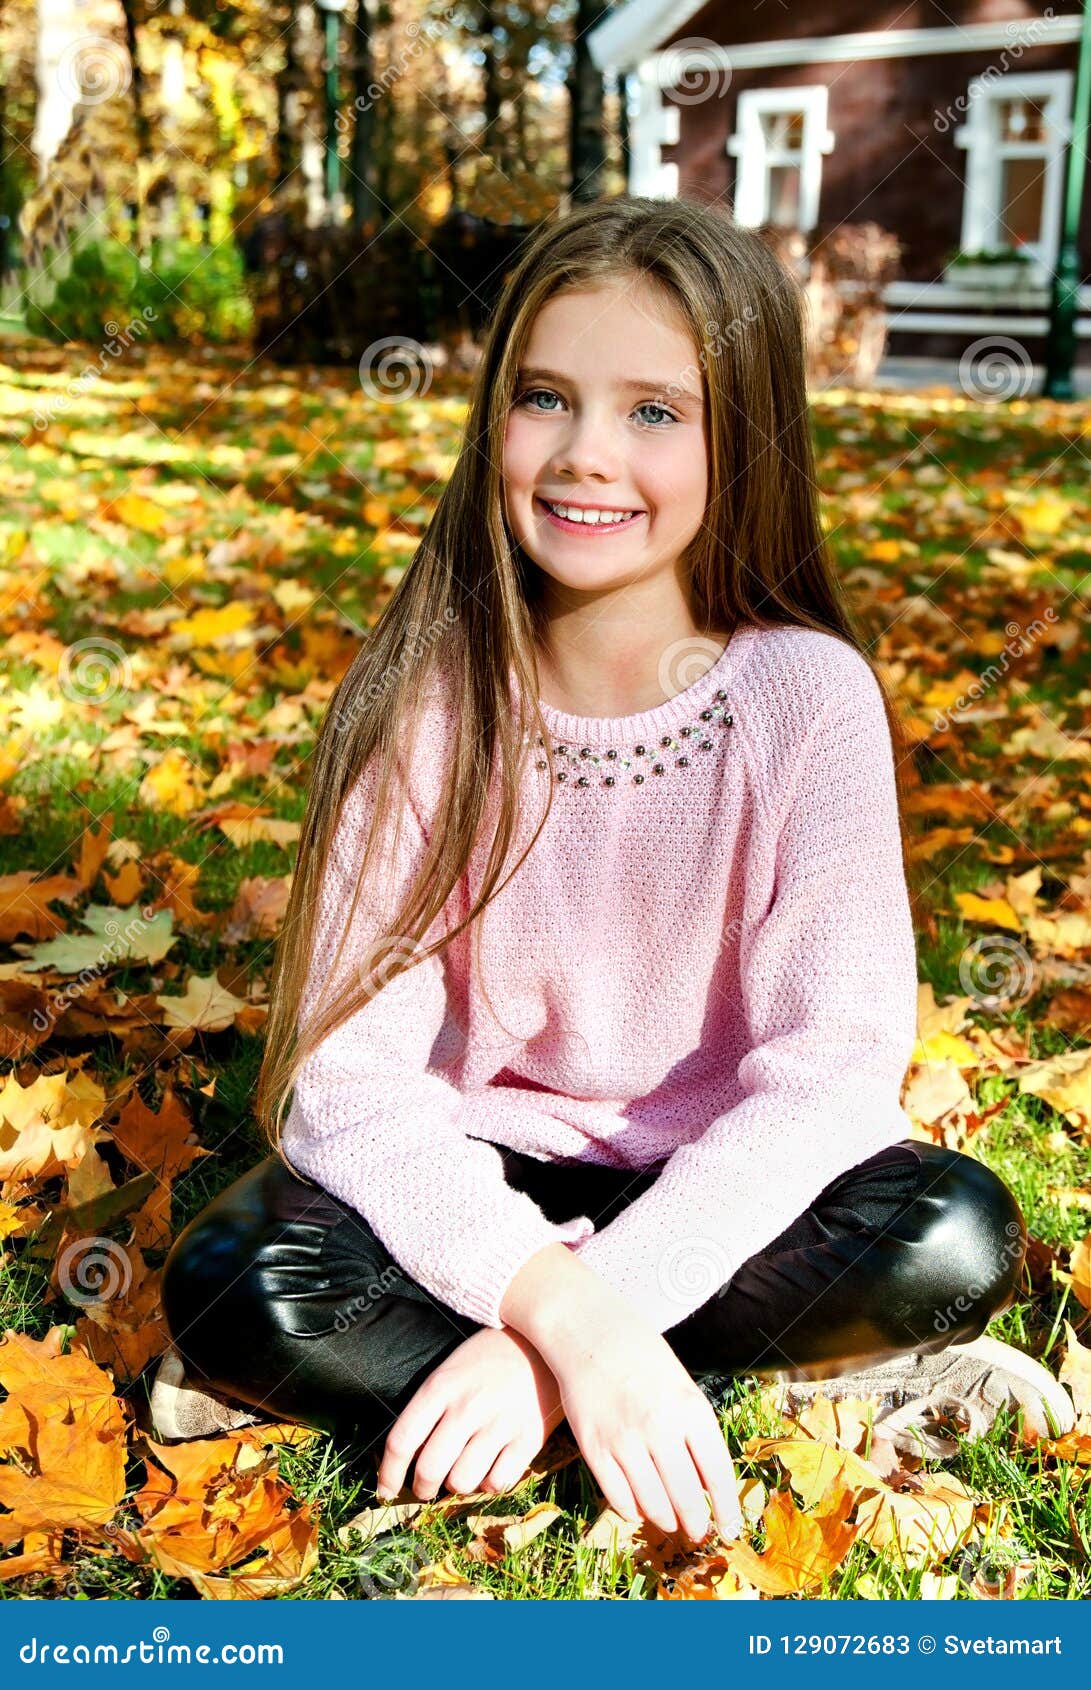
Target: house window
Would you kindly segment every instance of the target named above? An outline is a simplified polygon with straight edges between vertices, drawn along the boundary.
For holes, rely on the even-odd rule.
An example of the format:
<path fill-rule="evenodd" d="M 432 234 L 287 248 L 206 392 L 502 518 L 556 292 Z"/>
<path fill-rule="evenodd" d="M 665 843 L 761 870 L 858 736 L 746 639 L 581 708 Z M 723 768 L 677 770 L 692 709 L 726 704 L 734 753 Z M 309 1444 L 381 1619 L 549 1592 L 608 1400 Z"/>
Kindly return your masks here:
<path fill-rule="evenodd" d="M 966 123 L 955 131 L 954 140 L 967 154 L 961 242 L 964 251 L 1015 247 L 1037 260 L 1040 269 L 1052 270 L 1059 242 L 1064 149 L 1070 130 L 1072 72 L 1060 71 L 976 78 L 968 87 Z"/>
<path fill-rule="evenodd" d="M 769 223 L 804 230 L 812 228 L 818 219 L 823 154 L 831 152 L 835 139 L 826 127 L 827 89 L 824 85 L 744 91 L 738 97 L 735 134 L 727 141 L 727 150 L 737 159 L 734 213 L 737 222 L 751 226 Z"/>

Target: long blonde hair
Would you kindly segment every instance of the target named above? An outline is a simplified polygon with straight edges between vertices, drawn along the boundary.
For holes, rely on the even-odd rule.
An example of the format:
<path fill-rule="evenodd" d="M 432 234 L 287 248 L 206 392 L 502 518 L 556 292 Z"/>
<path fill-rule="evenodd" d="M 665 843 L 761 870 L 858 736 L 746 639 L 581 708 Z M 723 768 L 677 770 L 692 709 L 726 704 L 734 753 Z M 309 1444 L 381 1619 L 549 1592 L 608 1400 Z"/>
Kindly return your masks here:
<path fill-rule="evenodd" d="M 502 497 L 502 455 L 508 413 L 516 397 L 516 371 L 537 313 L 553 295 L 638 277 L 664 290 L 687 321 L 704 376 L 709 507 L 689 555 L 692 610 L 704 629 L 794 624 L 835 634 L 868 657 L 835 575 L 821 526 L 808 407 L 803 296 L 796 279 L 761 238 L 716 209 L 693 202 L 624 195 L 579 208 L 535 232 L 506 280 L 478 365 L 461 451 L 426 532 L 393 596 L 332 695 L 317 742 L 293 881 L 273 967 L 272 998 L 254 1110 L 261 1129 L 279 1151 L 284 1109 L 301 1066 L 326 1036 L 397 975 L 439 951 L 474 921 L 496 893 L 518 821 L 520 781 L 530 735 L 550 739 L 538 705 L 537 637 L 541 627 L 536 571 L 507 528 Z M 408 801 L 404 745 L 412 742 L 428 678 L 439 663 L 449 678 L 454 722 L 436 828 L 415 879 L 369 955 L 372 977 L 353 981 L 300 1026 L 319 894 L 343 801 L 374 757 L 374 813 L 341 943 L 368 885 L 381 825 Z M 498 811 L 479 896 L 463 920 L 430 945 L 423 942 L 459 882 L 474 849 L 494 781 Z M 917 906 L 903 810 L 908 743 L 882 676 L 875 670 L 895 749 L 903 855 L 912 903 Z"/>

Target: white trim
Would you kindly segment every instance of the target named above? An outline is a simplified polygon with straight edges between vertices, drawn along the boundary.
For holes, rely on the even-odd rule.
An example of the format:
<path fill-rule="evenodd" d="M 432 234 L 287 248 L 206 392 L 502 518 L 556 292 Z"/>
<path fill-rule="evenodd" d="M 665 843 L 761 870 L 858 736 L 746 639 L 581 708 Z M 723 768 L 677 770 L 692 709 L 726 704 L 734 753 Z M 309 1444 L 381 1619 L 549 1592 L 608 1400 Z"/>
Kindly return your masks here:
<path fill-rule="evenodd" d="M 630 121 L 630 153 L 629 192 L 637 195 L 666 198 L 678 197 L 679 169 L 677 164 L 663 163 L 660 150 L 662 145 L 676 143 L 679 138 L 680 111 L 677 106 L 667 104 L 646 60 L 636 71 L 637 104 Z"/>
<path fill-rule="evenodd" d="M 1000 168 L 1003 156 L 1045 158 L 1040 237 L 1026 248 L 1048 270 L 1052 270 L 1059 246 L 1065 145 L 1071 135 L 1072 74 L 1071 70 L 990 76 L 986 74 L 972 79 L 967 90 L 967 122 L 954 131 L 953 143 L 967 152 L 961 239 L 962 251 L 975 251 L 1004 244 L 999 226 Z M 1046 96 L 1048 137 L 1045 143 L 1001 145 L 996 127 L 998 101 L 1014 98 L 1041 98 Z"/>
<path fill-rule="evenodd" d="M 1048 320 L 1046 316 L 1026 317 L 976 314 L 903 312 L 899 317 L 891 317 L 888 322 L 888 332 L 957 333 L 1003 332 L 1014 335 L 1043 336 L 1048 333 Z M 1077 319 L 1074 332 L 1082 339 L 1091 339 L 1091 317 L 1085 316 Z"/>
<path fill-rule="evenodd" d="M 970 289 L 954 283 L 935 281 L 925 283 L 902 279 L 888 283 L 883 291 L 883 302 L 890 305 L 915 305 L 919 303 L 957 306 L 996 305 L 996 296 L 979 289 Z M 1005 293 L 1003 303 L 1007 306 L 1019 306 L 1042 309 L 1047 306 L 1051 290 L 1045 286 Z M 1077 304 L 1080 311 L 1091 312 L 1091 284 L 1084 284 L 1078 289 Z"/>
<path fill-rule="evenodd" d="M 737 69 L 924 56 L 1078 42 L 1082 28 L 1079 13 L 931 28 L 862 31 L 829 36 L 761 41 L 725 45 L 701 39 L 691 43 L 699 68 L 719 63 Z M 631 0 L 586 35 L 591 57 L 600 69 L 630 67 L 647 57 L 667 62 L 668 72 L 677 79 L 685 62 L 684 41 L 659 53 L 660 44 L 676 34 L 701 7 L 690 0 Z"/>
<path fill-rule="evenodd" d="M 631 67 L 647 53 L 658 47 L 667 36 L 682 28 L 708 0 L 638 0 L 627 0 L 587 34 L 586 39 L 592 59 L 598 67 L 604 69 L 613 66 Z"/>
<path fill-rule="evenodd" d="M 769 174 L 771 165 L 798 165 L 800 178 L 798 227 L 806 232 L 817 223 L 823 155 L 833 150 L 834 137 L 827 127 L 828 89 L 822 84 L 741 91 L 737 99 L 735 133 L 726 141 L 726 150 L 738 160 L 733 210 L 735 219 L 742 225 L 755 226 L 769 221 Z M 767 113 L 803 113 L 803 136 L 800 154 L 770 153 L 762 120 Z"/>
<path fill-rule="evenodd" d="M 888 331 L 974 333 L 982 331 L 1044 336 L 1048 331 L 1048 311 L 1050 289 L 1039 287 L 1004 296 L 1003 305 L 1037 308 L 1038 315 L 1024 315 L 987 309 L 997 305 L 996 296 L 944 282 L 923 283 L 903 280 L 887 283 L 882 292 L 883 303 L 889 310 Z M 1077 313 L 1076 334 L 1082 338 L 1091 338 L 1091 285 L 1081 285 L 1077 293 Z M 912 307 L 937 305 L 951 307 L 945 311 L 905 309 L 898 313 L 898 306 Z"/>

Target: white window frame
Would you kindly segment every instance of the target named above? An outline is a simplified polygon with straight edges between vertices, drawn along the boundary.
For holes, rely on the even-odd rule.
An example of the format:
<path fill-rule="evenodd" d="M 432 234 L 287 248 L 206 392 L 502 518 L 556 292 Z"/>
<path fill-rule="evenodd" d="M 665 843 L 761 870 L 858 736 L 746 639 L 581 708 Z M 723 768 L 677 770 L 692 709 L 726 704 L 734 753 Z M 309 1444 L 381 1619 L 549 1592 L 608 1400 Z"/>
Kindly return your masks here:
<path fill-rule="evenodd" d="M 1064 152 L 1071 133 L 1072 71 L 1060 70 L 974 77 L 967 89 L 967 122 L 954 131 L 954 144 L 967 152 L 961 237 L 962 251 L 971 252 L 1005 245 L 1000 228 L 1001 159 L 1007 157 L 1046 157 L 1040 238 L 1024 248 L 1043 270 L 1052 272 L 1059 247 L 1062 203 Z M 1047 143 L 998 143 L 996 123 L 998 101 L 1016 98 L 1046 99 Z"/>
<path fill-rule="evenodd" d="M 799 227 L 805 231 L 812 229 L 818 221 L 823 156 L 831 152 L 836 138 L 827 128 L 828 89 L 825 84 L 742 90 L 737 99 L 735 133 L 727 140 L 726 149 L 737 161 L 734 215 L 736 222 L 753 227 L 767 222 L 770 210 L 769 167 L 795 163 L 795 156 L 768 148 L 761 120 L 768 113 L 802 113 L 804 120 L 800 176 Z"/>

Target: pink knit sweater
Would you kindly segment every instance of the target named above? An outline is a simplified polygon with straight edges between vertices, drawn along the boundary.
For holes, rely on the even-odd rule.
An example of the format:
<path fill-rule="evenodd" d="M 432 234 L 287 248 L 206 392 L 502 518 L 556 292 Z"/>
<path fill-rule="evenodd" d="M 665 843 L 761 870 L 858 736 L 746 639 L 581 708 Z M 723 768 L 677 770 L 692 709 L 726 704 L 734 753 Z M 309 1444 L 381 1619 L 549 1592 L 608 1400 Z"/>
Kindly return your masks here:
<path fill-rule="evenodd" d="M 897 823 L 892 748 L 878 684 L 862 655 L 835 636 L 794 626 L 763 629 L 744 623 L 704 677 L 663 704 L 625 718 L 584 718 L 544 709 L 553 741 L 528 762 L 529 818 L 516 837 L 521 849 L 542 812 L 548 769 L 567 773 L 531 855 L 481 917 L 481 960 L 499 1026 L 470 971 L 470 932 L 381 991 L 318 1047 L 297 1080 L 282 1142 L 290 1163 L 361 1213 L 403 1268 L 440 1302 L 492 1328 L 512 1276 L 543 1245 L 562 1240 L 662 1333 L 684 1319 L 798 1216 L 833 1178 L 911 1132 L 899 1095 L 916 1033 L 916 957 Z M 654 1184 L 600 1231 L 586 1214 L 557 1225 L 505 1181 L 498 1144 L 554 1161 L 662 1169 Z M 436 817 L 449 717 L 436 687 L 411 753 L 411 804 L 400 844 L 387 850 L 391 899 L 420 861 Z M 346 801 L 326 879 L 304 1013 L 327 975 L 359 862 L 372 777 L 366 770 Z M 482 843 L 442 915 L 453 926 L 483 879 Z M 338 971 L 358 965 L 376 925 L 359 911 Z"/>

